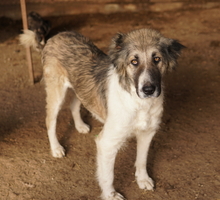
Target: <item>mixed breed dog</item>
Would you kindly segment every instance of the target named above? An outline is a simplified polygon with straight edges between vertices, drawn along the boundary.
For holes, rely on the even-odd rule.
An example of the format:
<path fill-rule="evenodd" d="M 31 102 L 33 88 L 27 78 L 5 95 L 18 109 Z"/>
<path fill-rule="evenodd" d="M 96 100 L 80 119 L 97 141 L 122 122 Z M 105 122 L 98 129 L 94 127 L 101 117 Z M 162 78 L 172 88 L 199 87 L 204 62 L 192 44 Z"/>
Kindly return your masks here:
<path fill-rule="evenodd" d="M 80 114 L 80 109 L 81 103 L 97 119 L 104 124 L 102 130 L 96 139 L 97 153 L 97 178 L 102 192 L 101 196 L 103 200 L 121 200 L 125 199 L 120 193 L 116 192 L 113 185 L 114 175 L 114 165 L 117 152 L 123 145 L 129 137 L 135 136 L 137 140 L 137 153 L 135 165 L 136 169 L 135 175 L 137 183 L 140 189 L 153 190 L 154 183 L 147 173 L 147 159 L 149 147 L 152 139 L 159 127 L 163 110 L 163 100 L 164 96 L 163 85 L 163 76 L 165 72 L 171 70 L 176 66 L 181 49 L 185 47 L 176 40 L 167 38 L 162 35 L 157 31 L 152 29 L 143 29 L 131 31 L 125 34 L 119 33 L 112 40 L 110 45 L 108 54 L 104 53 L 97 47 L 86 37 L 76 32 L 72 31 L 62 32 L 52 37 L 45 44 L 45 37 L 49 31 L 50 27 L 49 22 L 44 20 L 36 13 L 33 12 L 28 15 L 29 29 L 24 31 L 20 36 L 21 43 L 26 46 L 31 46 L 38 50 L 42 51 L 43 77 L 44 77 L 46 92 L 46 125 L 51 149 L 53 157 L 62 158 L 65 154 L 65 150 L 60 144 L 56 135 L 56 122 L 59 111 L 64 101 L 66 92 L 69 87 L 74 91 L 74 97 L 70 106 L 75 125 L 78 132 L 85 134 L 90 131 L 90 126 L 83 121 Z"/>

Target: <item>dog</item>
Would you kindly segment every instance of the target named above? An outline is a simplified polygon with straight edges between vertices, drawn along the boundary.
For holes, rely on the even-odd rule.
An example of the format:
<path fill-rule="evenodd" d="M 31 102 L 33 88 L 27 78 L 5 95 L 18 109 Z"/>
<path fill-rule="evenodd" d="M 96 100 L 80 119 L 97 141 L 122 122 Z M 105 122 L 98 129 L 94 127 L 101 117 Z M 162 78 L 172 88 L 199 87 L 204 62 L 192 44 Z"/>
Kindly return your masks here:
<path fill-rule="evenodd" d="M 42 18 L 38 13 L 32 11 L 32 12 L 29 13 L 27 17 L 28 26 L 28 30 L 23 30 L 23 33 L 19 35 L 19 40 L 22 45 L 28 47 L 33 47 L 33 49 L 39 52 L 41 52 L 46 42 L 46 37 L 48 34 L 51 28 L 51 22 Z"/>
<path fill-rule="evenodd" d="M 120 193 L 116 192 L 113 185 L 114 175 L 114 164 L 117 153 L 129 137 L 135 136 L 137 140 L 137 155 L 135 164 L 136 170 L 135 175 L 137 183 L 140 189 L 153 190 L 154 183 L 147 173 L 147 157 L 150 144 L 152 139 L 159 127 L 161 120 L 163 109 L 164 90 L 163 87 L 163 77 L 166 71 L 172 70 L 177 64 L 177 60 L 184 46 L 176 40 L 167 38 L 154 29 L 140 29 L 129 32 L 125 34 L 119 33 L 113 38 L 110 45 L 108 54 L 104 53 L 87 38 L 76 32 L 62 32 L 49 39 L 42 52 L 42 58 L 46 95 L 46 125 L 51 149 L 53 157 L 60 158 L 65 156 L 65 151 L 58 141 L 56 134 L 56 120 L 60 109 L 64 101 L 67 89 L 70 88 L 74 91 L 74 97 L 70 106 L 75 125 L 78 132 L 85 134 L 90 131 L 90 126 L 83 122 L 80 113 L 80 105 L 82 104 L 97 119 L 104 124 L 102 130 L 96 139 L 97 153 L 97 178 L 102 192 L 101 197 L 104 200 L 121 200 L 126 199 Z"/>

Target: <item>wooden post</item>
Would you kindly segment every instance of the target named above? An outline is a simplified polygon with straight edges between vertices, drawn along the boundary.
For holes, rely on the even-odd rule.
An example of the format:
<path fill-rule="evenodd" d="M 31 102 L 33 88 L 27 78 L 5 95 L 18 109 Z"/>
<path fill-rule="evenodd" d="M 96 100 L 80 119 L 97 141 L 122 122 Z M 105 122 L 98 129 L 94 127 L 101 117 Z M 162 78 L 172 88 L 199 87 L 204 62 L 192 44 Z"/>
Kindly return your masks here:
<path fill-rule="evenodd" d="M 30 47 L 26 47 L 26 55 L 28 67 L 29 75 L 30 79 L 30 83 L 33 84 L 34 84 L 34 76 L 33 71 L 32 58 L 31 51 Z M 26 8 L 26 4 L 25 0 L 20 0 L 21 7 L 22 19 L 23 25 L 23 29 L 26 30 L 28 29 L 27 16 Z"/>

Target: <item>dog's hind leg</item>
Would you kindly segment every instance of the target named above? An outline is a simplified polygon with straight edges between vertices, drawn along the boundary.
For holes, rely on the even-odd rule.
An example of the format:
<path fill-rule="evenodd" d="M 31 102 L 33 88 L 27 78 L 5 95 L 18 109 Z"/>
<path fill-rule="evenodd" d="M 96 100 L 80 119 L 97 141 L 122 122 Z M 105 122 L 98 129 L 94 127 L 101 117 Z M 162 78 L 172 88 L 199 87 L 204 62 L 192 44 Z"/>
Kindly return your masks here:
<path fill-rule="evenodd" d="M 81 117 L 80 111 L 80 107 L 81 103 L 79 99 L 75 95 L 71 104 L 70 107 L 74 121 L 75 125 L 75 127 L 79 133 L 88 133 L 90 130 L 90 126 L 83 122 L 83 121 Z"/>
<path fill-rule="evenodd" d="M 141 132 L 136 135 L 137 139 L 137 156 L 135 164 L 136 168 L 136 172 L 135 174 L 137 183 L 140 189 L 142 189 L 153 190 L 154 186 L 153 180 L 150 178 L 147 172 L 147 157 L 149 149 L 150 144 L 152 139 L 154 135 L 154 132 Z"/>
<path fill-rule="evenodd" d="M 54 79 L 48 80 L 47 81 L 47 77 L 45 77 L 46 87 L 46 91 L 47 95 L 46 100 L 47 105 L 46 108 L 46 115 L 47 113 L 46 119 L 46 123 L 48 134 L 51 149 L 53 157 L 55 157 L 59 158 L 65 156 L 65 151 L 63 147 L 60 144 L 57 138 L 56 131 L 56 127 L 57 117 L 60 109 L 63 103 L 68 86 L 63 83 L 63 81 L 59 81 L 58 79 L 52 80 Z"/>

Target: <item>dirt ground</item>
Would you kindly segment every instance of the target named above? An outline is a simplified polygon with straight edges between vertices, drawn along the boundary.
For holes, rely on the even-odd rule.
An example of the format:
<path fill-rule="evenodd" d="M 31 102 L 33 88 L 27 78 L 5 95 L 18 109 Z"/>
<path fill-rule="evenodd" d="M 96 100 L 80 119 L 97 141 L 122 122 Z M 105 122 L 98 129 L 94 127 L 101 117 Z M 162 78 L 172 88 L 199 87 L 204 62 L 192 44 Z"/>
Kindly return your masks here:
<path fill-rule="evenodd" d="M 134 164 L 136 152 L 136 140 L 132 139 L 128 141 L 127 148 L 119 152 L 115 168 L 115 188 L 129 200 L 220 200 L 220 73 L 220 8 L 213 9 L 196 9 L 157 13 L 127 13 L 104 15 L 99 14 L 68 16 L 49 18 L 54 26 L 51 34 L 61 31 L 74 29 L 91 38 L 95 44 L 106 52 L 109 42 L 116 32 L 126 32 L 130 30 L 145 27 L 150 27 L 161 31 L 165 36 L 177 39 L 187 47 L 179 60 L 179 66 L 174 72 L 167 74 L 165 82 L 166 88 L 165 110 L 162 125 L 152 143 L 149 155 L 148 170 L 156 185 L 155 191 L 141 191 L 135 182 L 134 171 Z M 68 105 L 68 98 L 59 116 L 58 121 L 57 132 L 62 145 L 66 148 L 67 154 L 62 160 L 51 157 L 45 124 L 45 98 L 44 83 L 40 81 L 42 74 L 42 68 L 40 62 L 40 54 L 33 52 L 33 59 L 36 84 L 30 86 L 24 48 L 18 44 L 18 35 L 22 27 L 21 21 L 15 21 L 5 18 L 0 18 L 0 134 L 0 199 L 9 200 L 92 200 L 99 199 L 100 191 L 95 177 L 96 165 L 96 149 L 94 139 L 102 128 L 102 124 L 93 119 L 86 110 L 82 110 L 84 120 L 92 126 L 92 132 L 86 135 L 79 134 L 75 129 Z M 72 95 L 69 91 L 68 96 Z"/>

